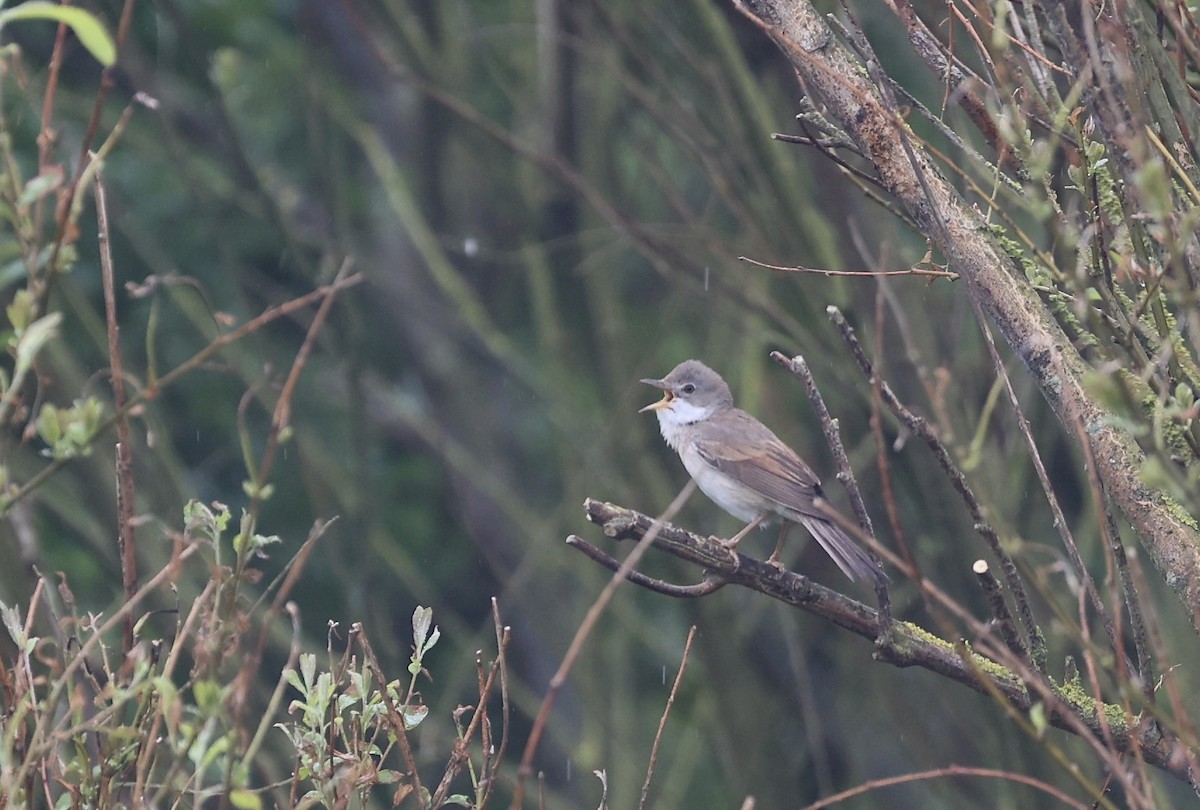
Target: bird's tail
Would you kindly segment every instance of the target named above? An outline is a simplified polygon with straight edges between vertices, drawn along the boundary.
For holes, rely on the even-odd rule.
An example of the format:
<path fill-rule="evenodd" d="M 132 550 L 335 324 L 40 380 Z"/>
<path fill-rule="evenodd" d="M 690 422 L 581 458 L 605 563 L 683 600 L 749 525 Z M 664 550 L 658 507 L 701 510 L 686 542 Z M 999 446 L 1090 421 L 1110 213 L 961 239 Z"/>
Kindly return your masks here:
<path fill-rule="evenodd" d="M 803 523 L 822 548 L 832 559 L 846 576 L 853 580 L 861 579 L 873 583 L 879 583 L 888 579 L 887 575 L 869 554 L 864 550 L 836 524 L 818 517 L 804 516 Z"/>

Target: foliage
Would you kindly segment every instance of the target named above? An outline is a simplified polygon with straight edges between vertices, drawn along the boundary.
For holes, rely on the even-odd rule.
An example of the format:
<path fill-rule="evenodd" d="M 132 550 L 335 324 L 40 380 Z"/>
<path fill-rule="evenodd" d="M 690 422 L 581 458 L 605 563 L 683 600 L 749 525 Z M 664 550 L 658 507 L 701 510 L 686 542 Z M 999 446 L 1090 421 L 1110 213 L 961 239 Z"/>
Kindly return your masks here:
<path fill-rule="evenodd" d="M 27 0 L 18 6 L 0 11 L 0 28 L 12 21 L 44 20 L 60 22 L 69 27 L 82 44 L 100 64 L 106 67 L 113 65 L 116 60 L 116 47 L 111 37 L 99 19 L 86 10 L 59 5 L 43 0 Z"/>
<path fill-rule="evenodd" d="M 47 807 L 112 806 L 130 796 L 134 804 L 160 803 L 167 797 L 188 794 L 197 805 L 209 796 L 228 795 L 242 807 L 252 794 L 245 789 L 256 744 L 244 746 L 254 729 L 236 709 L 238 664 L 254 653 L 255 639 L 249 631 L 252 618 L 231 594 L 253 572 L 246 568 L 237 573 L 219 564 L 221 546 L 230 542 L 222 535 L 230 516 L 226 509 L 189 504 L 186 530 L 176 537 L 176 561 L 110 617 L 91 612 L 81 614 L 74 596 L 64 580 L 57 592 L 68 613 L 58 622 L 56 635 L 44 639 L 29 634 L 40 613 L 54 610 L 46 593 L 40 588 L 24 617 L 16 607 L 3 606 L 4 625 L 18 652 L 5 668 L 4 703 L 9 708 L 1 729 L 2 792 L 7 801 L 27 807 L 43 799 Z M 112 643 L 115 628 L 165 581 L 177 580 L 181 569 L 195 558 L 207 557 L 201 567 L 216 574 L 196 600 L 180 605 L 170 638 L 155 638 L 152 613 L 138 621 L 138 645 L 126 653 Z M 191 660 L 191 672 L 179 671 Z"/>
<path fill-rule="evenodd" d="M 397 744 L 428 715 L 415 688 L 424 657 L 438 640 L 437 628 L 429 633 L 430 609 L 420 607 L 413 616 L 414 644 L 412 678 L 402 697 L 399 680 L 387 683 L 387 695 L 372 683 L 381 673 L 360 626 L 352 630 L 353 641 L 338 665 L 339 679 L 329 672 L 316 673 L 316 655 L 302 653 L 282 674 L 271 701 L 258 719 L 248 710 L 263 641 L 280 603 L 248 602 L 235 594 L 255 579 L 255 569 L 221 566 L 221 549 L 237 543 L 225 534 L 231 516 L 226 507 L 189 503 L 184 532 L 175 537 L 175 564 L 155 577 L 114 615 L 79 614 L 74 596 L 64 581 L 58 591 L 70 614 L 59 623 L 60 638 L 29 636 L 39 612 L 47 609 L 40 590 L 25 617 L 14 607 L 0 604 L 0 617 L 17 651 L 4 673 L 5 716 L 0 724 L 0 796 L 16 805 L 79 806 L 158 805 L 183 801 L 194 807 L 221 796 L 238 808 L 262 808 L 264 787 L 251 778 L 271 728 L 281 729 L 295 750 L 293 774 L 278 787 L 290 786 L 290 806 L 345 806 L 349 794 L 365 800 L 378 785 L 390 786 L 397 803 L 419 786 L 406 740 L 404 770 L 382 767 Z M 153 638 L 151 613 L 139 621 L 138 645 L 125 656 L 110 641 L 119 622 L 164 583 L 180 580 L 196 564 L 214 575 L 194 601 L 179 603 L 169 637 Z M 300 694 L 283 713 L 279 706 L 286 684 Z M 279 539 L 255 536 L 247 546 L 259 549 Z M 472 736 L 459 732 L 464 751 Z M 475 806 L 484 806 L 478 783 Z M 466 803 L 465 797 L 449 796 L 446 801 Z M 356 662 L 355 649 L 366 655 Z"/>

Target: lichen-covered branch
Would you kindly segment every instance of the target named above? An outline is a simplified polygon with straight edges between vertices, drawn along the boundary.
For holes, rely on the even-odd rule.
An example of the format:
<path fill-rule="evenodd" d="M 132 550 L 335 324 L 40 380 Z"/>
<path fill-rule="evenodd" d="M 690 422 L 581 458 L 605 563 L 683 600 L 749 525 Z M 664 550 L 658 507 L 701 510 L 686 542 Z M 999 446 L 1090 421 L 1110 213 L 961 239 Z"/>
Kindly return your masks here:
<path fill-rule="evenodd" d="M 1161 575 L 1187 607 L 1194 628 L 1200 631 L 1200 538 L 1195 521 L 1165 493 L 1145 484 L 1141 474 L 1146 456 L 1088 390 L 1084 382 L 1090 368 L 987 222 L 959 193 L 917 143 L 870 73 L 877 67 L 863 64 L 831 31 L 822 15 L 806 0 L 734 0 L 787 55 L 813 100 L 832 123 L 843 129 L 872 164 L 879 180 L 966 283 L 967 289 L 1025 365 L 1071 436 L 1080 425 L 1090 438 L 1099 473 L 1108 493 L 1134 528 Z"/>
<path fill-rule="evenodd" d="M 921 667 L 982 693 L 1000 697 L 1012 708 L 1025 712 L 1038 702 L 1046 706 L 1051 725 L 1098 740 L 1111 740 L 1111 750 L 1121 754 L 1138 752 L 1148 763 L 1187 781 L 1196 755 L 1185 748 L 1174 735 L 1149 720 L 1131 722 L 1121 706 L 1096 703 L 1086 691 L 1073 684 L 1056 684 L 1053 680 L 1029 670 L 1019 673 L 970 649 L 965 642 L 952 643 L 910 622 L 892 621 L 886 634 L 879 634 L 879 613 L 869 606 L 793 572 L 783 570 L 723 547 L 715 538 L 706 538 L 666 523 L 652 542 L 653 547 L 703 568 L 709 578 L 746 587 L 823 618 L 876 644 L 874 658 L 899 667 Z M 600 526 L 606 536 L 616 541 L 641 539 L 655 522 L 652 517 L 614 504 L 588 499 L 584 504 L 588 520 Z"/>

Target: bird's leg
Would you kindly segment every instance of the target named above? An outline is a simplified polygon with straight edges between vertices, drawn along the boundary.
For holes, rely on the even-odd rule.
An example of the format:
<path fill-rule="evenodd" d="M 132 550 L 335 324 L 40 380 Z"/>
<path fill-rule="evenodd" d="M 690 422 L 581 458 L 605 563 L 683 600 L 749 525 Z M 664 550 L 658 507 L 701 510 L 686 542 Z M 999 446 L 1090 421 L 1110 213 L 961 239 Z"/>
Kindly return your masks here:
<path fill-rule="evenodd" d="M 736 547 L 739 542 L 752 530 L 757 527 L 766 519 L 767 515 L 764 514 L 757 517 L 735 535 L 727 541 L 722 542 L 727 548 L 732 549 Z"/>
<path fill-rule="evenodd" d="M 780 561 L 780 557 L 784 544 L 786 538 L 791 525 L 789 521 L 783 520 L 778 540 L 775 549 L 766 561 L 767 564 L 780 569 L 784 567 Z"/>

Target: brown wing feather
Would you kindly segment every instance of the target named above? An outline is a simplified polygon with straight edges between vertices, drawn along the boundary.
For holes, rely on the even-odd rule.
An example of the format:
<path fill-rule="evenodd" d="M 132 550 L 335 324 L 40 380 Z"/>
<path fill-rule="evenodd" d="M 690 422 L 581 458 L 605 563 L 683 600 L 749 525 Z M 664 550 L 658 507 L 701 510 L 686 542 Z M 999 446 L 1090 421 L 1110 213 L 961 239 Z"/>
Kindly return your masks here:
<path fill-rule="evenodd" d="M 781 506 L 805 515 L 820 517 L 821 513 L 812 507 L 814 498 L 821 495 L 819 479 L 803 460 L 767 428 L 745 412 L 734 409 L 723 422 L 721 433 L 696 442 L 696 448 L 703 458 L 719 470 L 735 478 Z"/>
<path fill-rule="evenodd" d="M 799 515 L 800 520 L 842 571 L 852 580 L 887 581 L 887 576 L 871 557 L 822 512 L 814 506 L 814 498 L 822 495 L 819 479 L 810 467 L 771 431 L 745 412 L 735 409 L 722 416 L 719 426 L 709 422 L 705 437 L 695 439 L 695 448 L 705 460 L 719 470 L 751 487 L 766 498 Z"/>

